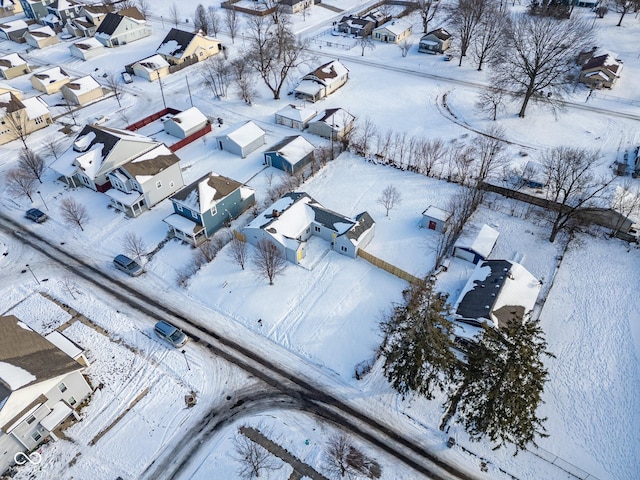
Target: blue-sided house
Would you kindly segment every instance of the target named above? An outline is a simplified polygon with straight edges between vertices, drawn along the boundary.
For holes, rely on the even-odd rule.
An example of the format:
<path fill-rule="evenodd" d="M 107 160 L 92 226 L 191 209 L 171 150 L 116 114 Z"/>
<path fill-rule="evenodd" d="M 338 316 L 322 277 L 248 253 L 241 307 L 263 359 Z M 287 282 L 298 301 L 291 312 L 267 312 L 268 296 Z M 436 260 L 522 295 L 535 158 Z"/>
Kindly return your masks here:
<path fill-rule="evenodd" d="M 266 165 L 272 166 L 293 175 L 301 170 L 314 160 L 314 153 L 315 147 L 302 136 L 290 136 L 285 138 L 264 153 Z"/>
<path fill-rule="evenodd" d="M 314 235 L 331 243 L 331 248 L 341 254 L 355 258 L 359 249 L 365 247 L 373 238 L 375 231 L 375 222 L 366 211 L 353 218 L 348 217 L 325 208 L 306 193 L 302 192 L 293 192 L 285 195 L 243 229 L 247 243 L 256 246 L 262 240 L 267 240 L 275 244 L 286 259 L 296 264 L 301 263 L 306 253 L 307 241 Z"/>
<path fill-rule="evenodd" d="M 175 212 L 163 220 L 168 226 L 170 233 L 176 237 L 195 246 L 199 245 L 209 238 L 227 222 L 237 217 L 255 203 L 255 190 L 229 178 L 211 172 L 187 186 L 170 197 Z"/>

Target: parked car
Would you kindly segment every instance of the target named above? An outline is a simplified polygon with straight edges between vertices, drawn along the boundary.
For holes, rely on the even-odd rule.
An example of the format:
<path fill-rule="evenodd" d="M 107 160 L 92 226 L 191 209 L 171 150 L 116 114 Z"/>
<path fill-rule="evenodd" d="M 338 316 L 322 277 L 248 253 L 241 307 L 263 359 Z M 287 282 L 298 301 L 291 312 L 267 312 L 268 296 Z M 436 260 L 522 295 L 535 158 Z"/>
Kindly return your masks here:
<path fill-rule="evenodd" d="M 156 335 L 172 344 L 173 346 L 177 348 L 181 347 L 187 342 L 188 338 L 181 330 L 169 323 L 165 321 L 160 321 L 155 324 L 154 330 Z"/>
<path fill-rule="evenodd" d="M 143 269 L 141 265 L 136 262 L 128 257 L 124 255 L 120 254 L 115 257 L 113 261 L 116 268 L 126 273 L 131 276 L 137 276 L 143 273 Z"/>
<path fill-rule="evenodd" d="M 37 223 L 41 223 L 43 222 L 48 218 L 46 214 L 38 209 L 34 208 L 27 210 L 25 214 L 25 217 Z"/>
<path fill-rule="evenodd" d="M 453 58 L 453 54 L 445 54 L 444 59 L 444 61 L 451 61 Z"/>
<path fill-rule="evenodd" d="M 105 115 L 100 115 L 102 116 L 95 117 L 92 124 L 99 125 L 109 120 L 109 117 Z"/>
<path fill-rule="evenodd" d="M 128 72 L 122 72 L 122 74 L 121 74 L 124 81 L 124 82 L 128 84 L 133 82 L 133 80 L 131 76 Z"/>

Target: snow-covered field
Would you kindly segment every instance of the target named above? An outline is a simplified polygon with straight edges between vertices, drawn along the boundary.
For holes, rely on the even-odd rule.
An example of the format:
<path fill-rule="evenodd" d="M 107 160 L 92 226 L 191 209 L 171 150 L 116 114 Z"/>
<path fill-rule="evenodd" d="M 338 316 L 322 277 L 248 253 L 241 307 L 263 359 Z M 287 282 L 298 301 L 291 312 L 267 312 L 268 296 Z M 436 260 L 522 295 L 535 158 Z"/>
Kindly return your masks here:
<path fill-rule="evenodd" d="M 565 253 L 562 242 L 548 243 L 549 224 L 526 206 L 491 195 L 469 222 L 494 226 L 501 234 L 491 257 L 519 261 L 541 282 L 548 299 L 539 313 L 553 359 L 547 360 L 550 376 L 541 409 L 550 437 L 538 442 L 545 450 L 600 480 L 632 480 L 640 478 L 640 372 L 640 298 L 635 280 L 640 270 L 640 250 L 598 233 L 578 236 Z M 151 333 L 152 320 L 134 317 L 67 276 L 63 270 L 22 247 L 15 239 L 0 235 L 0 270 L 1 284 L 0 311 L 17 315 L 39 332 L 47 332 L 70 320 L 70 315 L 38 292 L 44 292 L 81 313 L 107 333 L 100 333 L 84 323 L 74 322 L 64 333 L 87 350 L 92 364 L 87 371 L 94 387 L 103 384 L 82 414 L 83 420 L 66 431 L 69 439 L 45 446 L 41 466 L 20 468 L 16 478 L 138 478 L 154 458 L 180 442 L 183 434 L 229 394 L 253 386 L 255 382 L 193 343 L 187 345 L 185 355 L 159 342 Z M 438 431 L 443 397 L 429 402 L 419 398 L 400 399 L 387 385 L 378 362 L 363 381 L 353 379 L 354 365 L 370 358 L 379 341 L 378 324 L 407 284 L 359 258 L 354 260 L 335 253 L 322 240 L 312 240 L 303 266 L 288 265 L 273 287 L 230 260 L 225 249 L 192 277 L 184 290 L 175 281 L 189 263 L 193 250 L 177 241 L 169 241 L 149 263 L 146 275 L 130 281 L 143 290 L 178 297 L 204 311 L 231 319 L 240 331 L 262 334 L 261 351 L 286 349 L 300 357 L 300 364 L 325 371 L 337 386 L 363 398 L 380 419 L 400 417 L 424 434 L 425 443 L 451 461 L 470 467 L 482 478 L 507 478 L 500 468 L 521 480 L 576 478 L 528 452 L 492 451 L 488 442 L 472 443 L 457 424 L 446 435 Z M 338 57 L 350 68 L 350 82 L 316 107 L 343 107 L 361 119 L 369 116 L 379 128 L 448 141 L 470 141 L 475 130 L 486 131 L 493 123 L 474 111 L 478 84 L 491 82 L 487 72 L 419 53 L 415 45 L 405 59 L 397 46 L 379 44 L 362 58 L 359 49 L 331 49 L 323 41 L 350 42 L 346 37 L 318 36 L 311 41 L 316 57 L 307 67 Z M 430 205 L 445 207 L 457 185 L 370 163 L 352 154 L 343 154 L 299 188 L 332 210 L 351 216 L 367 210 L 377 222 L 376 235 L 367 251 L 417 276 L 433 269 L 436 234 L 419 228 L 421 212 Z M 507 148 L 514 164 L 528 160 L 547 147 L 568 144 L 600 149 L 604 170 L 640 141 L 637 121 L 616 116 L 615 112 L 640 113 L 638 19 L 628 15 L 619 29 L 614 13 L 601 20 L 600 46 L 613 50 L 625 61 L 622 77 L 613 90 L 594 94 L 587 104 L 614 112 L 608 115 L 570 108 L 556 115 L 533 105 L 524 120 L 514 116 L 518 106 L 512 103 L 497 122 L 516 145 Z M 128 230 L 141 233 L 151 250 L 167 235 L 163 218 L 173 210 L 166 201 L 133 221 L 107 208 L 108 198 L 87 189 L 68 190 L 48 171 L 33 206 L 46 210 L 51 219 L 43 225 L 25 224 L 122 279 L 110 264 Z M 240 423 L 268 425 L 279 443 L 320 471 L 323 445 L 333 429 L 303 414 L 278 410 L 243 419 L 211 438 L 199 451 L 182 478 L 235 478 L 232 440 Z M 194 65 L 162 81 L 168 105 L 184 110 L 192 105 L 184 77 L 188 75 L 194 105 L 212 118 L 223 117 L 225 125 L 251 118 L 267 131 L 267 147 L 293 131 L 274 123 L 273 114 L 294 99 L 272 100 L 264 87 L 251 108 L 231 93 L 227 99 L 214 100 Z M 273 173 L 276 182 L 281 172 L 264 169 L 260 150 L 243 159 L 215 149 L 214 132 L 178 152 L 186 184 L 212 170 L 251 185 L 261 205 Z M 153 53 L 170 27 L 166 20 L 171 0 L 154 1 L 154 28 L 154 35 L 86 62 L 70 57 L 67 43 L 28 53 L 31 64 L 61 65 L 73 75 L 119 72 L 123 66 Z M 108 114 L 107 126 L 119 128 L 163 107 L 158 85 L 138 78 L 125 88 L 121 108 L 112 97 L 81 110 L 78 124 Z M 62 222 L 57 208 L 61 199 L 69 195 L 86 205 L 92 217 L 84 232 L 69 229 Z M 471 271 L 471 264 L 454 258 L 448 271 L 439 275 L 437 285 L 455 301 Z M 317 6 L 308 17 L 295 16 L 295 30 L 311 36 L 324 32 L 339 14 Z M 413 479 L 416 474 L 369 449 L 382 462 L 384 479 Z M 386 216 L 377 198 L 388 184 L 402 192 L 402 203 Z M 19 219 L 30 202 L 8 198 L 4 191 L 0 199 L 5 213 Z M 20 141 L 0 148 L 0 173 L 14 165 Z M 450 434 L 462 446 L 489 460 L 489 473 L 479 473 L 479 460 L 458 447 L 446 449 L 444 443 Z M 146 387 L 150 391 L 93 446 L 89 442 L 116 419 Z M 448 105 L 463 127 L 443 116 L 437 106 L 446 92 Z M 30 95 L 35 94 L 26 75 L 8 83 Z M 58 132 L 59 124 L 29 136 L 30 145 Z M 578 87 L 569 100 L 584 106 L 588 90 Z M 359 1 L 323 2 L 345 9 L 363 9 Z M 420 37 L 420 17 L 410 16 L 414 45 Z M 0 41 L 0 52 L 24 51 L 26 47 Z M 199 401 L 191 410 L 184 406 L 184 395 L 194 391 Z M 462 84 L 430 79 L 429 72 L 470 83 Z M 292 470 L 286 465 L 268 478 L 287 479 Z M 221 35 L 232 56 L 243 46 Z M 326 140 L 304 133 L 314 145 L 327 145 Z M 232 225 L 238 229 L 251 218 L 247 213 Z M 41 285 L 23 268 L 29 262 Z M 417 74 L 396 71 L 394 67 L 412 70 Z"/>

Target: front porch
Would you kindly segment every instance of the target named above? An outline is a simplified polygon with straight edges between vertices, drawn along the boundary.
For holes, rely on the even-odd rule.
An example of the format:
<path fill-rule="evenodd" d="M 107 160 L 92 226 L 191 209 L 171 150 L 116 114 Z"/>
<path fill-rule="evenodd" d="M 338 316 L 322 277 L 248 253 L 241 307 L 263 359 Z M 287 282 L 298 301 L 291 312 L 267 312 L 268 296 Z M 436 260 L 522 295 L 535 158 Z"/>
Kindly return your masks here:
<path fill-rule="evenodd" d="M 110 198 L 110 205 L 116 209 L 126 214 L 127 216 L 135 218 L 148 209 L 143 195 L 136 191 L 130 193 L 126 193 L 116 189 L 111 188 L 104 193 Z"/>
<path fill-rule="evenodd" d="M 168 225 L 169 233 L 179 239 L 196 247 L 203 243 L 207 240 L 206 230 L 203 226 L 176 213 L 174 213 L 165 218 L 163 221 Z"/>

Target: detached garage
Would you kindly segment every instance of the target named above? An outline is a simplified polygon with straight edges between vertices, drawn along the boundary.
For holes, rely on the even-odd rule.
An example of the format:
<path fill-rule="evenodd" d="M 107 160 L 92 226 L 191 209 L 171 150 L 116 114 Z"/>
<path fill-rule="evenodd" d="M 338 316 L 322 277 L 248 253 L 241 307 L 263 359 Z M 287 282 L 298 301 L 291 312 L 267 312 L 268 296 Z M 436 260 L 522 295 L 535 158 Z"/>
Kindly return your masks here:
<path fill-rule="evenodd" d="M 485 224 L 474 234 L 463 232 L 454 245 L 453 256 L 470 262 L 476 264 L 487 259 L 494 247 L 499 235 L 498 231 Z"/>
<path fill-rule="evenodd" d="M 430 205 L 422 214 L 421 227 L 440 232 L 444 231 L 449 218 L 451 215 L 450 213 L 444 210 L 434 206 Z"/>

